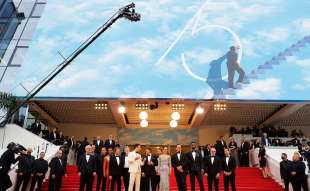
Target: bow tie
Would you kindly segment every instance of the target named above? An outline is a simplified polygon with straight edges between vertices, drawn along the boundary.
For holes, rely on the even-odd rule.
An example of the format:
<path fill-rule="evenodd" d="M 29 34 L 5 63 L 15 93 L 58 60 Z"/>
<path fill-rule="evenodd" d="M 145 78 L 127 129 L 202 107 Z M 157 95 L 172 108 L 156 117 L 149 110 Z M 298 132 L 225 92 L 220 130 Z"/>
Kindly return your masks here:
<path fill-rule="evenodd" d="M 211 158 L 215 158 L 215 156 L 211 156 Z"/>
<path fill-rule="evenodd" d="M 181 152 L 177 152 L 177 154 L 181 154 Z"/>

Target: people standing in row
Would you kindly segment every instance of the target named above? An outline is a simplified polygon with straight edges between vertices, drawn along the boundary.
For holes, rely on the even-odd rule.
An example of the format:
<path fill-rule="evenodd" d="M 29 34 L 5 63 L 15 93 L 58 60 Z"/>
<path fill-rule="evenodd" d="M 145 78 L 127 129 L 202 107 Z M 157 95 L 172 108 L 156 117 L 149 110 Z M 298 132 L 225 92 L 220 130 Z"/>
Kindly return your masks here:
<path fill-rule="evenodd" d="M 220 177 L 222 159 L 224 159 L 220 156 L 216 156 L 216 152 L 217 152 L 216 148 L 211 148 L 211 156 L 206 158 L 205 159 L 205 176 L 207 177 L 208 185 L 208 191 L 212 191 L 212 186 L 214 183 L 215 191 L 217 191 L 219 190 L 219 175 Z"/>
<path fill-rule="evenodd" d="M 95 156 L 97 165 L 96 166 L 97 180 L 96 187 L 96 191 L 100 191 L 100 188 L 102 184 L 102 191 L 106 191 L 106 179 L 103 175 L 103 171 L 104 167 L 103 168 L 104 163 L 104 159 L 107 154 L 107 151 L 105 147 L 102 147 L 100 153 L 96 153 Z"/>
<path fill-rule="evenodd" d="M 183 153 L 182 152 L 182 148 L 180 144 L 179 143 L 176 147 L 176 154 L 173 155 L 171 159 L 172 163 L 172 167 L 174 168 L 174 172 L 178 188 L 179 191 L 186 191 L 187 187 L 186 183 L 187 169 L 187 156 Z"/>
<path fill-rule="evenodd" d="M 123 164 L 122 163 L 120 154 L 121 154 L 120 148 L 116 147 L 115 150 L 114 154 L 111 154 L 110 158 L 109 167 L 109 179 L 111 182 L 111 191 L 114 191 L 115 184 L 117 187 L 117 191 L 121 191 L 121 180 Z"/>
<path fill-rule="evenodd" d="M 92 147 L 89 145 L 88 144 L 85 148 L 85 154 L 82 156 L 81 157 L 78 166 L 78 170 L 80 178 L 80 184 L 79 189 L 80 191 L 84 191 L 86 186 L 86 191 L 92 191 L 92 187 L 94 178 L 96 175 L 96 169 L 97 171 L 96 164 L 96 160 L 95 156 L 91 154 L 92 150 Z"/>
<path fill-rule="evenodd" d="M 149 191 L 149 187 L 150 188 L 155 191 L 156 189 L 156 172 L 157 174 L 155 167 L 158 166 L 158 161 L 157 157 L 153 156 L 150 149 L 148 147 L 145 151 L 145 156 L 143 160 L 143 165 L 142 170 L 144 174 L 144 184 L 145 188 L 144 189 L 145 191 Z"/>
<path fill-rule="evenodd" d="M 194 191 L 195 191 L 195 178 L 197 178 L 199 184 L 200 190 L 200 191 L 204 191 L 204 188 L 202 176 L 204 174 L 204 170 L 203 159 L 197 150 L 197 146 L 196 142 L 192 142 L 191 145 L 191 151 L 187 153 L 188 163 L 189 172 L 190 178 L 191 190 Z"/>
<path fill-rule="evenodd" d="M 65 174 L 65 168 L 63 160 L 62 162 L 62 157 L 63 153 L 62 150 L 58 150 L 55 157 L 53 158 L 49 164 L 50 170 L 49 183 L 48 190 L 51 191 L 60 191 L 62 184 L 62 179 Z"/>
<path fill-rule="evenodd" d="M 158 157 L 158 173 L 160 177 L 160 180 L 159 191 L 169 191 L 170 186 L 169 182 L 170 183 L 171 164 L 171 158 L 169 154 L 168 153 L 168 147 L 165 146 L 163 149 L 163 153 Z"/>
<path fill-rule="evenodd" d="M 42 184 L 46 174 L 48 170 L 48 162 L 44 159 L 45 155 L 45 152 L 41 151 L 40 154 L 39 158 L 34 161 L 33 166 L 32 172 L 33 174 L 32 180 L 30 188 L 30 191 L 33 191 L 35 187 L 36 183 L 37 185 L 37 190 L 40 191 L 42 190 Z"/>
<path fill-rule="evenodd" d="M 33 151 L 32 148 L 28 148 L 26 152 L 21 154 L 21 159 L 19 160 L 17 174 L 17 178 L 15 187 L 14 191 L 19 191 L 20 187 L 21 186 L 22 186 L 21 190 L 24 191 L 25 191 L 28 185 L 29 181 L 31 177 L 33 165 L 35 158 L 31 155 Z"/>
<path fill-rule="evenodd" d="M 135 187 L 135 191 L 139 191 L 140 190 L 141 172 L 141 167 L 143 164 L 142 158 L 140 153 L 139 155 L 139 153 L 141 149 L 141 145 L 140 144 L 136 144 L 133 151 L 129 153 L 128 159 L 129 165 L 129 171 L 130 175 L 129 184 L 129 191 L 133 191 L 134 186 Z"/>

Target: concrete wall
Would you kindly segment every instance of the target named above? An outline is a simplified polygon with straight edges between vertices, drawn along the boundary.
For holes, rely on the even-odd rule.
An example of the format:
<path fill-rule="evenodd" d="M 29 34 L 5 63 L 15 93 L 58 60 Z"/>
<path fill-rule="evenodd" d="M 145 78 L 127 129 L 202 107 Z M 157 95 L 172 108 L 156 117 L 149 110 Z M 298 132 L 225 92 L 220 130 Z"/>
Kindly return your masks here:
<path fill-rule="evenodd" d="M 114 138 L 118 138 L 118 129 L 116 126 L 110 125 L 106 125 L 86 124 L 80 124 L 66 123 L 63 123 L 59 124 L 59 130 L 63 132 L 65 134 L 63 135 L 74 136 L 76 137 L 76 140 L 81 140 L 85 137 L 88 137 L 89 140 L 93 140 L 93 137 L 100 136 L 103 138 L 101 139 L 106 139 L 109 135 L 113 135 Z"/>

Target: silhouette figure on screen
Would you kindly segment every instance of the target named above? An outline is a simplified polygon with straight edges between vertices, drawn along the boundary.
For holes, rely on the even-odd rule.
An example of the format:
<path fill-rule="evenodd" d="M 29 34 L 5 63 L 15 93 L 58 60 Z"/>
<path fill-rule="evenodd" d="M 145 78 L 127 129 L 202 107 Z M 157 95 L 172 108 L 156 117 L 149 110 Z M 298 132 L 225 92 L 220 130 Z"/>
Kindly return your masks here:
<path fill-rule="evenodd" d="M 234 77 L 235 71 L 237 71 L 239 75 L 239 77 L 237 81 L 237 83 L 242 83 L 244 79 L 245 74 L 244 70 L 240 67 L 240 63 L 238 63 L 238 55 L 237 51 L 238 47 L 232 46 L 231 46 L 229 51 L 227 52 L 226 57 L 227 61 L 228 79 L 228 87 L 231 88 L 235 88 L 234 83 Z"/>
<path fill-rule="evenodd" d="M 207 83 L 213 90 L 214 95 L 223 95 L 222 90 L 228 88 L 228 82 L 222 79 L 222 75 L 221 66 L 222 62 L 225 60 L 226 56 L 227 55 L 225 55 L 221 57 L 212 61 L 211 61 L 207 79 Z"/>

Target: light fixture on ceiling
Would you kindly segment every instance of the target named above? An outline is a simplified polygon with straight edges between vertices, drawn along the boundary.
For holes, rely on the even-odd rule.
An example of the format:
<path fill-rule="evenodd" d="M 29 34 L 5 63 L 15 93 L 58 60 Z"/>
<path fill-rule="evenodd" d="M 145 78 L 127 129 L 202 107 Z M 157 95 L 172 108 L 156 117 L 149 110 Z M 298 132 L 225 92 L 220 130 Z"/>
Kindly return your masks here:
<path fill-rule="evenodd" d="M 148 117 L 148 113 L 145 111 L 141 111 L 139 114 L 139 118 L 142 120 L 146 120 Z"/>
<path fill-rule="evenodd" d="M 96 103 L 95 105 L 94 103 L 94 108 L 97 110 L 107 110 L 108 108 L 108 104 L 106 103 Z"/>
<path fill-rule="evenodd" d="M 185 106 L 184 104 L 174 103 L 176 104 L 172 104 L 172 109 L 173 111 L 180 110 L 184 110 Z"/>
<path fill-rule="evenodd" d="M 125 106 L 122 105 L 118 107 L 118 112 L 122 114 L 123 114 L 127 111 L 126 110 Z"/>
<path fill-rule="evenodd" d="M 171 114 L 171 118 L 176 121 L 178 121 L 179 120 L 181 116 L 180 117 L 180 113 L 175 111 L 176 112 L 174 112 Z"/>
<path fill-rule="evenodd" d="M 139 103 L 135 104 L 136 111 L 137 110 L 145 110 L 149 109 L 149 105 L 146 103 Z"/>
<path fill-rule="evenodd" d="M 141 120 L 140 125 L 142 128 L 148 127 L 148 121 L 144 119 L 145 120 Z"/>
<path fill-rule="evenodd" d="M 195 111 L 196 111 L 197 114 L 201 114 L 204 113 L 204 108 L 200 106 L 198 106 Z"/>
<path fill-rule="evenodd" d="M 215 103 L 214 106 L 214 110 L 217 111 L 225 111 L 227 109 L 227 105 L 224 103 Z"/>
<path fill-rule="evenodd" d="M 176 128 L 178 126 L 178 122 L 175 120 L 171 120 L 169 124 L 171 128 Z"/>

